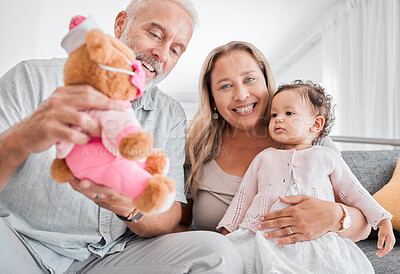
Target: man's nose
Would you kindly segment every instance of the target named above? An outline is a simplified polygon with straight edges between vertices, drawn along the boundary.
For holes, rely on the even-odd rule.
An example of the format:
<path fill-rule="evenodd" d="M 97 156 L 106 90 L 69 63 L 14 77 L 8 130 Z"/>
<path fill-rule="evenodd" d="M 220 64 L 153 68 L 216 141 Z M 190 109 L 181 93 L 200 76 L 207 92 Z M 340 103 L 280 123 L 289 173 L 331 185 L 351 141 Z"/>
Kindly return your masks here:
<path fill-rule="evenodd" d="M 155 55 L 159 62 L 165 63 L 167 60 L 168 55 L 169 51 L 169 46 L 167 45 L 160 45 L 158 46 L 153 48 L 152 53 L 154 57 Z"/>

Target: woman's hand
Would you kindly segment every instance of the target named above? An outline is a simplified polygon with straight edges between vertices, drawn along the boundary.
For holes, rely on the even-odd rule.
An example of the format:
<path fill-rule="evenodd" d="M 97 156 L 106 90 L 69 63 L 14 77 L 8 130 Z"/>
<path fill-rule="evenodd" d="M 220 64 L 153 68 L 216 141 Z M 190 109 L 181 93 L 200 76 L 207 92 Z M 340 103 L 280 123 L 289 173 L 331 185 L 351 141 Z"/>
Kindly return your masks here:
<path fill-rule="evenodd" d="M 325 201 L 313 197 L 300 195 L 298 196 L 294 196 L 280 197 L 280 200 L 285 203 L 294 205 L 287 208 L 271 212 L 266 214 L 260 218 L 260 225 L 259 230 L 270 229 L 276 228 L 276 230 L 266 232 L 265 237 L 269 239 L 276 238 L 280 238 L 275 242 L 280 245 L 292 244 L 298 242 L 316 239 L 324 235 L 330 231 L 336 231 L 340 229 L 340 220 L 342 216 L 342 209 L 333 202 Z"/>

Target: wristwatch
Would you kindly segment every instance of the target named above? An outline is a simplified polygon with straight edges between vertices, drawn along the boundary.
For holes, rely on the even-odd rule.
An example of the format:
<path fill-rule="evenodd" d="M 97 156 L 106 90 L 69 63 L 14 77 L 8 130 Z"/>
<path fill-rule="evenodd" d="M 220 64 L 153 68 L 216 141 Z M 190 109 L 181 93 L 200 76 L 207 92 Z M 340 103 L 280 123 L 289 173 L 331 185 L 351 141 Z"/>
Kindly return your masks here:
<path fill-rule="evenodd" d="M 349 229 L 351 225 L 352 221 L 351 217 L 347 209 L 343 204 L 339 203 L 338 203 L 341 207 L 343 211 L 343 216 L 341 220 L 340 219 L 341 227 L 337 232 L 343 232 Z"/>
<path fill-rule="evenodd" d="M 137 223 L 141 218 L 144 215 L 136 209 L 135 209 L 126 217 L 116 214 L 117 217 L 121 220 L 125 222 L 133 222 Z"/>

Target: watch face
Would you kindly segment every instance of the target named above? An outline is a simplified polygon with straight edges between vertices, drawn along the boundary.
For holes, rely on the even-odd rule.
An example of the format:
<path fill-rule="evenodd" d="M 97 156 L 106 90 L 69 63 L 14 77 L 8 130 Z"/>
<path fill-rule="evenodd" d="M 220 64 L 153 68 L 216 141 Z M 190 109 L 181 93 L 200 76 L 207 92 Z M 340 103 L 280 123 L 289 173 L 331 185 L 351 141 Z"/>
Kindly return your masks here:
<path fill-rule="evenodd" d="M 348 229 L 350 228 L 352 221 L 350 216 L 346 216 L 343 221 L 343 229 L 347 230 Z"/>

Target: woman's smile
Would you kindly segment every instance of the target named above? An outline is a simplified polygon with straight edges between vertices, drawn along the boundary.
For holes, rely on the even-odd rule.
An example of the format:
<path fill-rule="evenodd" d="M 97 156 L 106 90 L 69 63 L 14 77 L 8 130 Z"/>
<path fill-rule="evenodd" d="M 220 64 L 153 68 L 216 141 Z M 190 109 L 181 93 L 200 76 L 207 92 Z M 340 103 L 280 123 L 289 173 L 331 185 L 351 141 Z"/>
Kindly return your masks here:
<path fill-rule="evenodd" d="M 241 115 L 248 115 L 254 112 L 256 107 L 257 103 L 253 103 L 249 104 L 243 105 L 233 108 L 232 110 L 237 113 Z"/>

